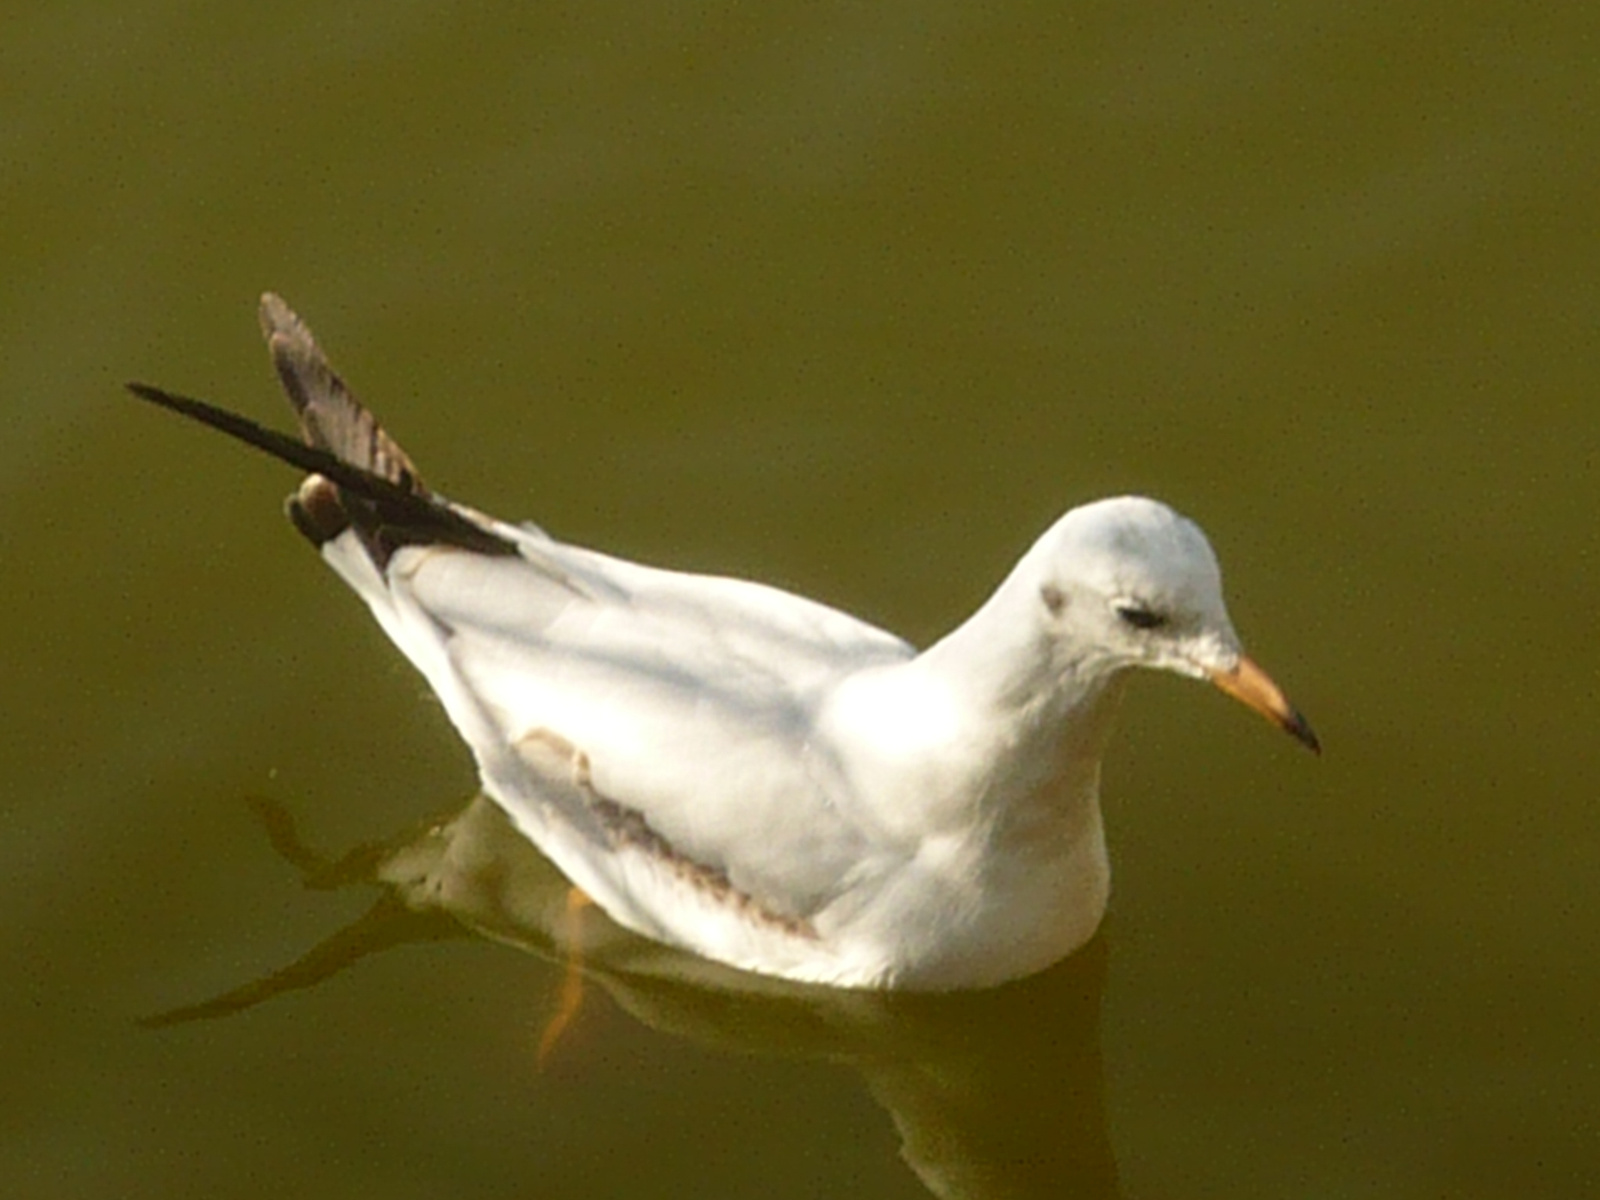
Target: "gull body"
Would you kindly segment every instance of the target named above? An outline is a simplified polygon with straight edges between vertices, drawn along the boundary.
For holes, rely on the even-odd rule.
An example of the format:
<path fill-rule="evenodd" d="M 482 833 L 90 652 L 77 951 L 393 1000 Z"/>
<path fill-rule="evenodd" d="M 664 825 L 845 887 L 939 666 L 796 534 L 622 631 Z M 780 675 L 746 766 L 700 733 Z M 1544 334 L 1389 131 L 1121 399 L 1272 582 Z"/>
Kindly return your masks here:
<path fill-rule="evenodd" d="M 410 460 L 351 396 L 299 320 L 276 296 L 263 297 L 262 320 L 279 374 L 301 419 L 303 444 L 200 402 L 134 384 L 137 394 L 216 426 L 310 472 L 289 503 L 291 517 L 427 680 L 475 757 L 485 791 L 582 891 L 627 929 L 740 968 L 834 986 L 940 990 L 989 986 L 1041 970 L 1086 943 L 1104 916 L 1110 877 L 1099 803 L 1100 762 L 1128 673 L 1139 666 L 1210 679 L 1315 749 L 1315 736 L 1272 681 L 1244 655 L 1224 606 L 1218 562 L 1198 526 L 1157 501 L 1135 496 L 1103 500 L 1071 510 L 1039 538 L 987 602 L 967 621 L 925 651 L 836 609 L 758 583 L 653 569 L 580 548 L 445 500 L 422 485 Z"/>

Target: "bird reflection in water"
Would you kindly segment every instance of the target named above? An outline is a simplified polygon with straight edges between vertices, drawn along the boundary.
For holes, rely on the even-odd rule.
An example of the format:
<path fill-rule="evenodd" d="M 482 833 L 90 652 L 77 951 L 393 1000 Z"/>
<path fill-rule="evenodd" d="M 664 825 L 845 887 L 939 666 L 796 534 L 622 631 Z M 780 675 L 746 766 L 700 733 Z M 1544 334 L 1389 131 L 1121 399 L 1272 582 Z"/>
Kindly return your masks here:
<path fill-rule="evenodd" d="M 381 891 L 367 912 L 286 967 L 209 1000 L 158 1014 L 143 1023 L 158 1028 L 235 1014 L 289 991 L 313 987 L 363 958 L 396 945 L 480 935 L 559 963 L 567 975 L 561 1025 L 574 1016 L 577 978 L 599 985 L 621 1008 L 654 1030 L 724 1051 L 823 1059 L 853 1068 L 895 1123 L 903 1159 L 935 1196 L 975 1200 L 1039 1196 L 1110 1197 L 1120 1195 L 1106 1125 L 1098 1019 L 1106 966 L 1105 935 L 1041 975 L 992 990 L 939 995 L 845 990 L 793 983 L 733 970 L 642 938 L 614 924 L 594 905 L 574 908 L 569 882 L 482 794 L 448 818 L 330 859 L 302 842 L 288 813 L 273 800 L 251 800 L 275 850 L 297 868 L 307 886 L 323 890 L 375 885 Z M 553 1023 L 541 1052 L 561 1029 Z"/>

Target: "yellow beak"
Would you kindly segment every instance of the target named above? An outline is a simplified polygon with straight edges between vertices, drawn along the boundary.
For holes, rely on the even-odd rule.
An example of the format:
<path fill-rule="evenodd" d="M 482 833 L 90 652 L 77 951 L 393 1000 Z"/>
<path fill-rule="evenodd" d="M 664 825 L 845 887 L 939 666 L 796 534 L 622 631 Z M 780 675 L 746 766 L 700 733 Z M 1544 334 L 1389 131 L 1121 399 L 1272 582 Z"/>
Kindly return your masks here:
<path fill-rule="evenodd" d="M 1314 753 L 1320 754 L 1320 743 L 1304 717 L 1296 710 L 1276 683 L 1249 657 L 1242 655 L 1237 665 L 1230 671 L 1208 671 L 1208 677 L 1219 689 L 1263 715 L 1294 737 Z"/>

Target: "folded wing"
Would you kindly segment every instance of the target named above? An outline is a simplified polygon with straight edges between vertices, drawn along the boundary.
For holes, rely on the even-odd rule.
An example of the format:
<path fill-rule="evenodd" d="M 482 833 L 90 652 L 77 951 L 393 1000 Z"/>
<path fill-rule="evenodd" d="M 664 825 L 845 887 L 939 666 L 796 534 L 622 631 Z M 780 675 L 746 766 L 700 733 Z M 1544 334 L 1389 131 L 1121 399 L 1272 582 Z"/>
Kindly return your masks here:
<path fill-rule="evenodd" d="M 868 665 L 906 660 L 914 651 L 900 639 L 830 608 L 760 584 L 655 570 L 583 550 L 455 504 L 426 488 L 410 458 L 351 393 L 298 317 L 274 294 L 262 299 L 261 321 L 278 374 L 300 421 L 302 443 L 210 405 L 137 384 L 135 393 L 222 430 L 310 473 L 287 503 L 292 521 L 369 606 L 391 638 L 426 677 L 478 761 L 486 790 L 568 875 L 618 919 L 643 933 L 705 947 L 722 935 L 705 928 L 725 919 L 728 939 L 766 928 L 801 938 L 850 873 L 872 869 L 870 833 L 828 748 L 811 742 L 816 709 L 838 678 Z"/>

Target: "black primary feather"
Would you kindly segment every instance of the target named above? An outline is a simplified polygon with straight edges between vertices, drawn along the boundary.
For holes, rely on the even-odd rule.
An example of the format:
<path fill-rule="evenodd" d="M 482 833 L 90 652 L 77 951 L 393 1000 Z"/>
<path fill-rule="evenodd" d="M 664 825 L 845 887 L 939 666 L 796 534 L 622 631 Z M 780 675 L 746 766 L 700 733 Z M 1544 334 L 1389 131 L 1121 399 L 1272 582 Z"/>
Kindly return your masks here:
<path fill-rule="evenodd" d="M 403 484 L 346 461 L 329 450 L 308 444 L 225 409 L 144 383 L 130 382 L 127 389 L 141 399 L 191 418 L 304 471 L 321 476 L 366 503 L 359 507 L 346 503 L 346 511 L 382 565 L 399 545 L 443 543 L 490 555 L 518 554 L 516 544 L 471 519 L 422 487 L 408 470 L 402 473 Z"/>
<path fill-rule="evenodd" d="M 491 530 L 486 522 L 436 496 L 422 482 L 411 460 L 346 386 L 304 323 L 276 293 L 261 296 L 258 318 L 277 374 L 300 423 L 302 441 L 266 428 L 238 414 L 143 383 L 128 384 L 134 395 L 203 423 L 310 473 L 287 503 L 287 513 L 298 530 L 317 547 L 352 529 L 380 570 L 400 545 L 447 544 L 486 554 L 517 554 L 515 542 Z"/>

